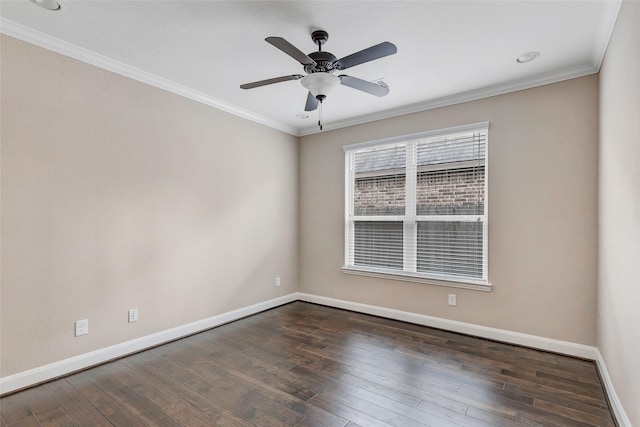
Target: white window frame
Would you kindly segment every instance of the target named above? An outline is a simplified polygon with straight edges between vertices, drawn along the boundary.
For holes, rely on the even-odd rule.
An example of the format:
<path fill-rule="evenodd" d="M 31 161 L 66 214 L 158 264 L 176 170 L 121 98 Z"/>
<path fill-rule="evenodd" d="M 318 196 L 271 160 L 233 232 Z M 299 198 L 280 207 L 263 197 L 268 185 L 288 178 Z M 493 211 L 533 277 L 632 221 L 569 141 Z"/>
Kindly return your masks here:
<path fill-rule="evenodd" d="M 489 291 L 493 288 L 488 278 L 488 146 L 488 135 L 489 121 L 379 140 L 347 145 L 343 147 L 345 154 L 345 213 L 344 260 L 343 273 L 453 287 Z M 416 148 L 418 140 L 462 133 L 472 131 L 487 131 L 484 158 L 484 211 L 482 215 L 452 215 L 447 217 L 440 215 L 417 215 L 415 209 L 408 209 L 416 204 L 416 183 L 417 179 Z M 483 277 L 479 279 L 464 278 L 417 272 L 416 266 L 417 236 L 417 222 L 422 220 L 483 221 Z M 405 178 L 406 186 L 405 215 L 358 216 L 354 215 L 355 175 L 355 151 L 395 143 L 406 143 L 407 149 Z M 403 271 L 368 266 L 355 266 L 354 255 L 351 246 L 354 239 L 355 221 L 403 221 Z"/>

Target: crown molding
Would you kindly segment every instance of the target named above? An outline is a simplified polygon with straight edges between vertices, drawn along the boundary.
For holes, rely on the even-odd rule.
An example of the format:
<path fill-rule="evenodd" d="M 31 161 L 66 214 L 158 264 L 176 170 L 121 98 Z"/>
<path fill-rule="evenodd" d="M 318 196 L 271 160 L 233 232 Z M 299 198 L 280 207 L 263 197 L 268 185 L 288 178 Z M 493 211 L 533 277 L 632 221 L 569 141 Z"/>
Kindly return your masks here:
<path fill-rule="evenodd" d="M 48 35 L 4 18 L 0 17 L 0 33 L 4 34 L 40 47 L 100 68 L 167 91 L 226 112 L 298 137 L 298 130 L 291 127 L 230 104 L 216 98 L 145 71 L 136 68 L 108 57 Z"/>
<path fill-rule="evenodd" d="M 605 3 L 602 18 L 597 32 L 596 39 L 594 43 L 591 56 L 592 56 L 592 61 L 596 66 L 598 73 L 601 66 L 610 40 L 613 32 L 622 3 L 622 0 L 612 0 Z"/>
<path fill-rule="evenodd" d="M 590 63 L 578 66 L 569 67 L 552 72 L 527 78 L 485 87 L 423 102 L 339 121 L 323 124 L 324 131 L 328 131 L 400 116 L 454 105 L 528 89 L 598 73 L 598 68 Z M 319 133 L 316 127 L 306 127 L 299 132 L 299 136 L 304 136 Z"/>

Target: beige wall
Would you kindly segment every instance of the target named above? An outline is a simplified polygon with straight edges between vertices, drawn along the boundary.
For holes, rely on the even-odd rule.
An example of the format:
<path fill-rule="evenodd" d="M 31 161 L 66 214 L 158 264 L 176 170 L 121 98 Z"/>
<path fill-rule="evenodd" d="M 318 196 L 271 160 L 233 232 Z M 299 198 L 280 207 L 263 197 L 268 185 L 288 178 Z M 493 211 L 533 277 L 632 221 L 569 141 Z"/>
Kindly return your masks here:
<path fill-rule="evenodd" d="M 300 138 L 300 291 L 313 294 L 380 306 L 588 345 L 595 345 L 597 257 L 597 194 L 598 82 L 596 75 L 509 94 Z M 343 274 L 344 198 L 344 162 L 342 145 L 472 123 L 489 121 L 489 277 L 494 287 L 491 293 Z M 457 307 L 447 306 L 447 293 L 458 294 Z"/>
<path fill-rule="evenodd" d="M 2 258 L 1 287 L 1 377 L 294 292 L 297 286 L 297 157 L 297 138 L 207 106 L 2 35 L 1 207 Z M 74 320 L 89 318 L 89 335 L 74 338 Z M 127 324 L 127 309 L 139 307 L 139 322 Z M 274 287 L 275 276 L 282 277 L 282 287 Z"/>
<path fill-rule="evenodd" d="M 625 1 L 622 5 L 614 32 L 608 48 L 600 75 L 600 86 L 599 219 L 599 276 L 598 299 L 598 345 L 619 398 L 623 405 L 632 425 L 640 426 L 640 187 L 640 25 L 640 2 Z"/>

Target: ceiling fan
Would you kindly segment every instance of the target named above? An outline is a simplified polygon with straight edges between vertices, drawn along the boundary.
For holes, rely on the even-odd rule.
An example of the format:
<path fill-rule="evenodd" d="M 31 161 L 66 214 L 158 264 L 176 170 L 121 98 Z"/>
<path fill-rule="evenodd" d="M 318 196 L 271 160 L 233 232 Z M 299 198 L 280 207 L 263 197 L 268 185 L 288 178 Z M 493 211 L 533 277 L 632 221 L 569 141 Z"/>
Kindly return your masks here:
<path fill-rule="evenodd" d="M 283 76 L 239 85 L 243 89 L 250 89 L 291 80 L 301 80 L 301 84 L 309 91 L 304 111 L 312 111 L 318 108 L 318 103 L 322 103 L 331 89 L 340 84 L 380 97 L 385 96 L 389 91 L 388 87 L 347 75 L 335 75 L 334 72 L 342 70 L 396 53 L 397 49 L 395 45 L 389 42 L 383 42 L 339 59 L 328 51 L 322 51 L 322 46 L 328 39 L 328 32 L 318 29 L 311 34 L 311 38 L 318 47 L 318 51 L 307 55 L 283 38 L 279 37 L 268 37 L 264 40 L 298 61 L 303 67 L 307 75 L 297 74 Z"/>

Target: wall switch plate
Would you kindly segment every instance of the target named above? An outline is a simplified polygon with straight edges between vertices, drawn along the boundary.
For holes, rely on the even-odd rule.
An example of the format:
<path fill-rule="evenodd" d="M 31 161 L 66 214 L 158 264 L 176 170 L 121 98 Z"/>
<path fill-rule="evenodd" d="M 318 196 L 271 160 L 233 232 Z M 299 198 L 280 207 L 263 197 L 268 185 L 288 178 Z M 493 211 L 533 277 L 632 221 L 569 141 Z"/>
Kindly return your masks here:
<path fill-rule="evenodd" d="M 456 294 L 448 294 L 448 305 L 451 306 L 456 306 L 457 304 L 457 298 Z"/>
<path fill-rule="evenodd" d="M 88 319 L 83 319 L 85 320 L 79 320 L 75 322 L 75 337 L 88 334 Z"/>
<path fill-rule="evenodd" d="M 279 287 L 281 283 L 280 278 L 281 277 L 276 277 L 275 282 L 275 286 L 278 287 Z"/>
<path fill-rule="evenodd" d="M 139 309 L 136 308 L 128 310 L 128 321 L 129 323 L 136 322 L 138 319 L 138 310 Z"/>

